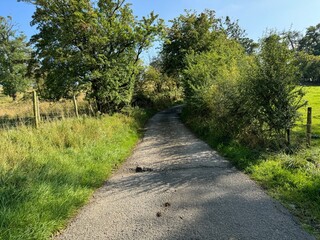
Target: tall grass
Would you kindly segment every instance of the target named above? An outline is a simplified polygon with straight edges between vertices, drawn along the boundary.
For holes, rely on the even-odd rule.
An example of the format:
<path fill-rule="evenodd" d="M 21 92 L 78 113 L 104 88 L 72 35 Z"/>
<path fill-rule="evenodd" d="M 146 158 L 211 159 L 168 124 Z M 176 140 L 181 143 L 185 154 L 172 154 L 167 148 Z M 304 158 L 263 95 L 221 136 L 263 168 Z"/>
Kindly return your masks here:
<path fill-rule="evenodd" d="M 279 200 L 300 219 L 305 228 L 315 235 L 317 239 L 320 239 L 320 138 L 320 87 L 305 87 L 306 94 L 305 99 L 309 102 L 305 109 L 301 109 L 302 120 L 298 122 L 296 127 L 293 132 L 295 141 L 299 141 L 300 146 L 293 154 L 288 154 L 281 152 L 262 152 L 242 146 L 231 138 L 221 143 L 221 139 L 215 139 L 215 134 L 207 123 L 200 118 L 191 118 L 186 111 L 183 115 L 183 119 L 191 129 L 223 155 L 233 162 L 235 166 L 249 174 L 254 179 L 258 182 L 274 197 Z M 306 143 L 305 139 L 306 133 L 306 111 L 309 106 L 313 108 L 312 128 L 313 136 L 311 148 L 306 148 Z"/>
<path fill-rule="evenodd" d="M 0 132 L 0 239 L 47 239 L 55 232 L 64 227 L 68 219 L 76 213 L 77 209 L 85 203 L 96 188 L 102 185 L 113 169 L 126 159 L 138 140 L 140 128 L 147 118 L 147 114 L 140 111 L 131 118 L 123 115 L 105 116 L 98 119 L 91 118 L 71 119 L 42 124 L 40 128 L 36 130 L 26 126 Z"/>
<path fill-rule="evenodd" d="M 29 125 L 33 125 L 33 103 L 31 99 L 25 99 L 19 98 L 19 100 L 14 102 L 10 99 L 0 94 L 0 127 L 4 128 L 14 126 Z M 59 119 L 63 118 L 74 117 L 75 115 L 73 101 L 68 99 L 62 99 L 64 100 L 53 102 L 43 100 L 39 101 L 39 106 L 40 116 L 42 121 L 47 121 Z M 92 113 L 88 102 L 83 99 L 82 95 L 78 100 L 78 109 L 80 115 L 92 115 Z"/>

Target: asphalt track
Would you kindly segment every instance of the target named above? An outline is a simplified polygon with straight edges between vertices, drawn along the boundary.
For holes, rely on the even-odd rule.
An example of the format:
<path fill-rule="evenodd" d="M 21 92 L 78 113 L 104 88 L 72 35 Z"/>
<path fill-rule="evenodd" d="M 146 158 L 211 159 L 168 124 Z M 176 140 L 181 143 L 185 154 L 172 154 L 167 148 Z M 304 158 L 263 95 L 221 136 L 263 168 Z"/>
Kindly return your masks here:
<path fill-rule="evenodd" d="M 54 238 L 59 239 L 91 240 L 108 239 L 135 239 L 140 240 L 145 239 L 164 240 L 179 239 L 183 240 L 194 239 L 215 239 L 219 240 L 256 239 L 269 239 L 290 240 L 315 239 L 303 230 L 296 221 L 283 206 L 266 195 L 263 190 L 259 187 L 244 174 L 235 169 L 229 162 L 221 157 L 205 143 L 194 136 L 179 120 L 179 107 L 156 114 L 148 123 L 144 139 L 138 145 L 133 154 L 128 160 L 94 195 L 90 203 L 81 210 L 78 215 L 61 234 Z"/>

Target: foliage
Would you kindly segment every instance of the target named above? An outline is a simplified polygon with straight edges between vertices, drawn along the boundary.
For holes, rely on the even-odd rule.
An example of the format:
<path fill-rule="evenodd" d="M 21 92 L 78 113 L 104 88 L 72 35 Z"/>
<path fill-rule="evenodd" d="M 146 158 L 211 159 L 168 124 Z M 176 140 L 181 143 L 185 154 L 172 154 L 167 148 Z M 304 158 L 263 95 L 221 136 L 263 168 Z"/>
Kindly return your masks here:
<path fill-rule="evenodd" d="M 298 114 L 297 110 L 302 107 L 305 103 L 302 99 L 304 95 L 302 89 L 296 87 L 299 81 L 299 73 L 298 69 L 294 63 L 294 55 L 287 47 L 286 43 L 281 41 L 278 35 L 271 34 L 271 35 L 263 39 L 261 45 L 261 50 L 257 58 L 257 67 L 255 72 L 253 69 L 253 74 L 249 76 L 242 87 L 242 94 L 245 98 L 245 104 L 246 110 L 251 119 L 251 123 L 254 124 L 254 128 L 260 132 L 264 132 L 279 144 L 285 139 L 285 133 L 286 129 L 291 129 L 294 125 L 298 118 Z"/>
<path fill-rule="evenodd" d="M 302 73 L 302 77 L 301 81 L 304 82 L 315 83 L 320 82 L 320 56 L 310 55 L 304 52 L 299 52 L 297 56 L 297 59 L 298 65 Z"/>
<path fill-rule="evenodd" d="M 241 79 L 246 68 L 250 67 L 250 61 L 240 44 L 233 40 L 228 39 L 223 33 L 211 43 L 213 49 L 205 53 L 198 54 L 194 53 L 187 56 L 187 67 L 184 72 L 183 78 L 187 107 L 192 110 L 193 116 L 198 116 L 205 119 L 210 123 L 210 127 L 216 130 L 216 136 L 229 137 L 237 131 L 239 124 L 238 116 L 235 115 L 240 104 L 238 100 L 239 91 L 238 86 Z"/>
<path fill-rule="evenodd" d="M 234 139 L 230 141 L 226 141 L 222 142 L 221 139 L 216 139 L 216 130 L 210 127 L 210 123 L 199 116 L 195 116 L 191 113 L 189 113 L 190 109 L 184 109 L 182 116 L 185 123 L 199 136 L 234 164 L 238 168 L 246 172 L 274 197 L 281 201 L 290 211 L 300 219 L 304 226 L 319 238 L 320 236 L 320 198 L 319 200 L 320 178 L 320 139 L 312 139 L 312 148 L 306 149 L 302 149 L 290 155 L 279 152 L 258 151 L 244 146 Z M 315 134 L 319 135 L 320 131 L 319 110 L 320 110 L 319 95 L 319 87 L 306 87 L 306 98 L 315 111 L 312 119 L 313 125 L 312 129 Z M 305 136 L 306 112 L 302 109 L 299 110 L 303 113 L 304 118 L 302 122 L 303 127 L 294 129 L 292 137 L 299 136 Z M 296 124 L 301 124 L 299 120 Z"/>
<path fill-rule="evenodd" d="M 136 93 L 135 99 L 136 103 L 140 106 L 151 107 L 159 110 L 167 108 L 180 101 L 182 101 L 183 97 L 183 89 L 177 85 L 177 81 L 173 78 L 161 73 L 159 70 L 151 66 L 149 66 L 143 73 L 140 80 L 136 81 Z"/>
<path fill-rule="evenodd" d="M 34 57 L 39 63 L 40 71 L 44 77 L 47 90 L 47 97 L 56 99 L 67 97 L 80 90 L 86 91 L 90 97 L 94 99 L 100 112 L 112 112 L 117 111 L 131 103 L 134 87 L 134 81 L 138 72 L 137 65 L 142 50 L 148 48 L 157 35 L 162 32 L 162 20 L 156 21 L 157 15 L 151 13 L 149 17 L 138 20 L 134 17 L 129 5 L 124 3 L 124 0 L 99 0 L 95 5 L 89 0 L 74 0 L 62 1 L 58 0 L 50 1 L 38 0 L 34 2 L 38 8 L 33 16 L 32 25 L 36 25 L 39 33 L 32 37 L 31 42 L 35 44 L 36 52 Z"/>
<path fill-rule="evenodd" d="M 300 47 L 299 42 L 301 41 L 302 35 L 299 31 L 292 30 L 290 29 L 291 30 L 281 32 L 280 34 L 281 38 L 285 41 L 288 46 L 288 48 L 294 51 L 298 51 L 299 47 Z"/>
<path fill-rule="evenodd" d="M 26 77 L 27 71 L 27 65 L 30 58 L 31 52 L 30 48 L 28 47 L 23 34 L 17 34 L 17 30 L 14 30 L 14 26 L 11 20 L 11 17 L 5 18 L 0 16 L 0 83 L 3 87 L 3 93 L 13 98 L 13 100 L 17 100 L 16 99 L 18 92 L 24 92 L 27 88 L 31 86 L 31 81 Z"/>
<path fill-rule="evenodd" d="M 238 21 L 231 21 L 230 17 L 227 16 L 223 22 L 223 19 L 219 19 L 220 24 L 220 28 L 228 37 L 230 39 L 236 40 L 237 42 L 241 44 L 247 54 L 253 54 L 256 49 L 259 45 L 256 43 L 251 39 L 247 37 L 246 31 L 239 26 Z"/>
<path fill-rule="evenodd" d="M 209 51 L 215 47 L 211 45 L 220 34 L 225 34 L 230 39 L 236 40 L 238 42 L 244 47 L 246 51 L 252 53 L 256 46 L 251 39 L 247 38 L 244 30 L 239 27 L 238 22 L 232 22 L 228 16 L 225 20 L 216 17 L 214 10 L 206 10 L 199 14 L 195 12 L 186 11 L 185 15 L 181 15 L 171 21 L 173 25 L 168 29 L 166 38 L 162 48 L 161 55 L 163 67 L 163 71 L 170 75 L 177 77 L 181 75 L 187 64 L 186 56 L 192 52 L 198 54 Z"/>
<path fill-rule="evenodd" d="M 317 26 L 310 26 L 309 29 L 308 27 L 305 35 L 299 42 L 299 50 L 302 50 L 309 54 L 318 56 L 319 54 L 320 56 L 320 24 L 315 25 Z"/>
<path fill-rule="evenodd" d="M 271 35 L 262 40 L 260 52 L 255 56 L 246 55 L 243 48 L 236 40 L 231 40 L 224 33 L 216 34 L 215 39 L 211 40 L 211 50 L 201 53 L 191 52 L 186 58 L 186 68 L 183 73 L 183 80 L 187 106 L 192 110 L 193 116 L 198 116 L 210 124 L 210 128 L 215 130 L 216 137 L 229 138 L 234 138 L 253 146 L 265 146 L 270 143 L 276 143 L 275 147 L 282 147 L 285 142 L 286 129 L 292 129 L 298 117 L 298 109 L 304 105 L 302 89 L 295 87 L 299 81 L 299 71 L 295 64 L 295 54 L 288 49 L 286 42 L 282 41 L 278 35 Z"/>
<path fill-rule="evenodd" d="M 319 63 L 320 63 L 318 55 L 320 55 L 320 24 L 308 27 L 304 36 L 300 32 L 291 30 L 282 32 L 281 35 L 283 39 L 288 45 L 290 49 L 296 53 L 296 62 L 302 74 L 301 82 L 316 83 L 320 81 Z"/>
<path fill-rule="evenodd" d="M 215 12 L 208 10 L 198 15 L 193 12 L 186 12 L 185 15 L 180 15 L 179 17 L 172 20 L 172 26 L 168 30 L 167 36 L 162 48 L 161 56 L 163 60 L 163 67 L 166 73 L 170 75 L 177 76 L 182 72 L 186 65 L 185 57 L 192 50 L 197 53 L 208 51 L 210 48 L 210 43 L 214 37 L 215 33 L 218 28 L 218 21 L 215 16 Z"/>
<path fill-rule="evenodd" d="M 308 83 L 318 83 L 320 80 L 319 64 L 320 46 L 320 24 L 308 27 L 305 36 L 298 31 L 290 30 L 284 31 L 280 34 L 282 38 L 287 44 L 289 48 L 295 52 L 296 56 L 296 62 L 302 74 L 301 82 L 303 83 L 307 82 Z"/>
<path fill-rule="evenodd" d="M 77 210 L 88 201 L 94 190 L 100 186 L 117 166 L 130 154 L 138 139 L 140 129 L 148 117 L 143 111 L 136 111 L 132 118 L 118 114 L 97 119 L 90 118 L 78 119 L 71 119 L 44 124 L 37 130 L 27 127 L 23 127 L 8 131 L 0 131 L 0 152 L 0 239 L 48 239 L 56 232 L 64 227 L 69 219 L 76 214 Z"/>

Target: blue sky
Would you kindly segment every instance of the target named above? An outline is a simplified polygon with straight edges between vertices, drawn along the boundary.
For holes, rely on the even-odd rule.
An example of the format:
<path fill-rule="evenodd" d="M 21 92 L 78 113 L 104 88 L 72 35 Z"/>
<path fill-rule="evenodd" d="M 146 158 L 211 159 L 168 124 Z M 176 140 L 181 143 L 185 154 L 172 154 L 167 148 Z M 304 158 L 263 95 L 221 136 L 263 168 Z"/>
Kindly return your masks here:
<path fill-rule="evenodd" d="M 171 19 L 183 13 L 185 9 L 194 9 L 200 12 L 207 8 L 208 9 L 212 9 L 216 11 L 217 16 L 229 16 L 234 20 L 239 19 L 240 26 L 245 29 L 250 37 L 257 40 L 261 37 L 267 28 L 280 30 L 289 29 L 291 25 L 293 29 L 302 31 L 309 26 L 320 23 L 320 0 L 236 0 L 128 0 L 133 3 L 134 12 L 138 15 L 144 15 L 153 10 L 166 20 Z"/>
<path fill-rule="evenodd" d="M 249 37 L 255 40 L 259 39 L 267 29 L 287 30 L 291 27 L 295 30 L 304 31 L 307 27 L 320 23 L 320 0 L 127 0 L 128 3 L 132 3 L 132 7 L 135 15 L 139 17 L 144 16 L 153 11 L 158 14 L 167 21 L 174 18 L 183 13 L 185 9 L 192 9 L 200 12 L 206 9 L 210 9 L 215 10 L 218 17 L 225 16 L 229 16 L 234 20 L 239 19 L 240 26 L 245 29 Z M 15 0 L 0 0 L 0 16 L 12 16 L 17 28 L 25 33 L 28 38 L 36 32 L 36 29 L 30 27 L 31 17 L 34 11 L 34 6 L 24 3 L 19 3 Z M 148 55 L 154 55 L 156 50 L 152 50 Z"/>

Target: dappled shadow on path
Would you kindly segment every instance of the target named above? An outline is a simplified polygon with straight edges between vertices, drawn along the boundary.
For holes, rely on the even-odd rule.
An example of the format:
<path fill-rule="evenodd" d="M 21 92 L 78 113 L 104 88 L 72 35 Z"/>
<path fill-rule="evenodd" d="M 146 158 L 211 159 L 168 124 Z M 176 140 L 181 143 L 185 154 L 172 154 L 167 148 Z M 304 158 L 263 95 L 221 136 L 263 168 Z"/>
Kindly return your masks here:
<path fill-rule="evenodd" d="M 149 123 L 144 139 L 138 146 L 133 155 L 111 179 L 106 182 L 105 186 L 95 193 L 93 200 L 82 212 L 78 222 L 74 222 L 70 230 L 75 229 L 78 239 L 106 239 L 152 239 L 156 240 L 177 239 L 185 240 L 190 239 L 279 239 L 314 239 L 301 229 L 288 212 L 279 204 L 271 199 L 246 176 L 235 169 L 229 162 L 222 158 L 206 144 L 199 140 L 185 128 L 178 118 L 179 107 L 156 115 Z M 137 166 L 149 170 L 144 172 L 134 172 Z M 69 239 L 68 236 L 75 236 L 67 233 L 62 239 Z M 80 223 L 86 222 L 85 227 Z"/>
<path fill-rule="evenodd" d="M 97 193 L 96 197 L 106 199 L 111 204 L 124 206 L 130 202 L 133 204 L 126 208 L 127 214 L 123 230 L 133 238 L 142 239 L 288 239 L 314 239 L 301 229 L 288 212 L 279 204 L 271 199 L 245 175 L 237 171 L 229 162 L 222 158 L 204 143 L 193 136 L 182 124 L 178 119 L 177 108 L 160 114 L 150 122 L 144 139 L 133 156 L 120 172 L 106 183 L 106 187 Z M 136 173 L 134 168 L 139 165 L 151 170 L 146 172 Z M 134 214 L 131 219 L 131 211 L 135 211 L 141 209 L 141 214 Z M 164 207 L 164 203 L 170 203 L 170 207 Z M 149 223 L 144 225 L 138 223 Z M 136 209 L 131 208 L 136 205 Z"/>
<path fill-rule="evenodd" d="M 137 208 L 152 213 L 151 215 L 135 215 L 135 223 L 152 222 L 152 227 L 142 228 L 142 236 L 135 233 L 137 226 L 130 224 L 125 224 L 125 231 L 132 231 L 133 236 L 140 239 L 313 239 L 304 233 L 282 206 L 271 200 L 262 192 L 251 181 L 235 170 L 228 168 L 221 168 L 202 166 L 194 166 L 176 165 L 175 168 L 143 173 L 133 173 L 108 182 L 108 188 L 98 193 L 100 198 L 109 198 L 112 194 L 112 198 L 108 200 L 110 204 L 124 205 L 133 199 Z M 165 202 L 171 203 L 169 208 L 162 207 Z M 161 217 L 157 217 L 155 208 L 162 213 Z M 151 201 L 144 196 L 154 196 Z M 161 231 L 161 233 L 154 234 L 155 231 Z M 131 212 L 137 210 L 131 208 Z"/>

